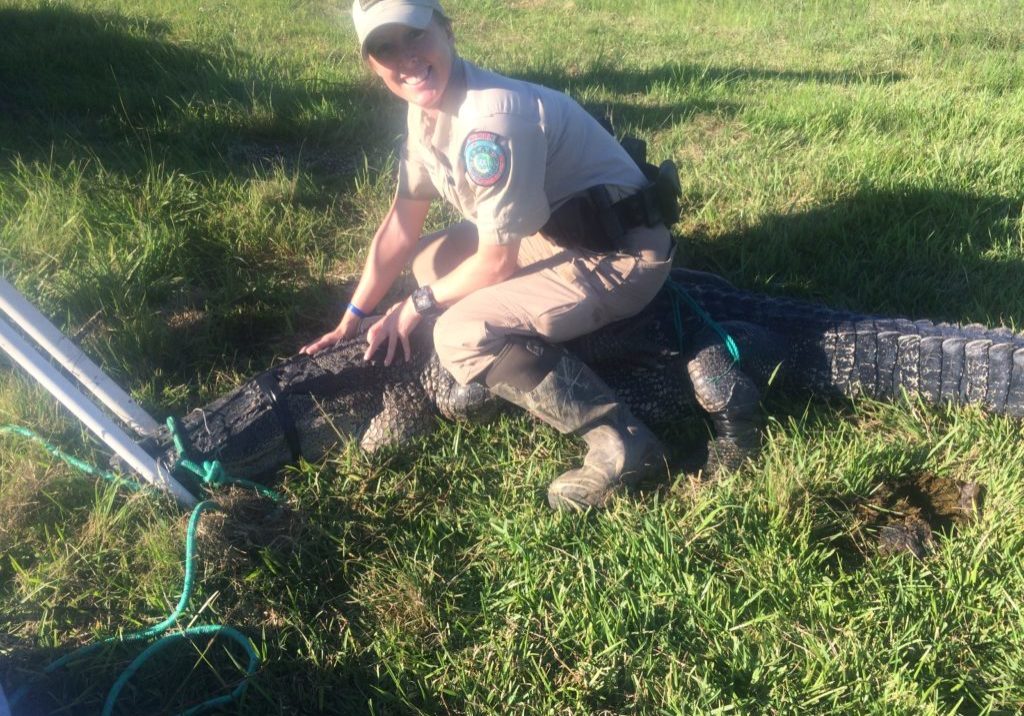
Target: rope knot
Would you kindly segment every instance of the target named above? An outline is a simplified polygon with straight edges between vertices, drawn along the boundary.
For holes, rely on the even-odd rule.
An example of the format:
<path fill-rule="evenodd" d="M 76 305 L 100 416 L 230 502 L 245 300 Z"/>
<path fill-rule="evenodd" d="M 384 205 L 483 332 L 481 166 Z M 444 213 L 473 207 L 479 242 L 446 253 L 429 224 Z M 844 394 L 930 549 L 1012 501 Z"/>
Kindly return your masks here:
<path fill-rule="evenodd" d="M 203 473 L 201 477 L 204 483 L 213 487 L 220 487 L 228 483 L 230 479 L 227 475 L 221 463 L 216 461 L 204 461 L 202 466 L 203 468 Z"/>
<path fill-rule="evenodd" d="M 178 424 L 172 415 L 165 421 L 178 454 L 178 460 L 174 468 L 179 468 L 187 470 L 200 480 L 204 485 L 216 488 L 232 485 L 236 485 L 256 490 L 260 494 L 277 502 L 281 502 L 282 498 L 277 492 L 251 481 L 232 477 L 226 470 L 219 460 L 203 461 L 201 465 L 188 458 L 183 438 Z"/>

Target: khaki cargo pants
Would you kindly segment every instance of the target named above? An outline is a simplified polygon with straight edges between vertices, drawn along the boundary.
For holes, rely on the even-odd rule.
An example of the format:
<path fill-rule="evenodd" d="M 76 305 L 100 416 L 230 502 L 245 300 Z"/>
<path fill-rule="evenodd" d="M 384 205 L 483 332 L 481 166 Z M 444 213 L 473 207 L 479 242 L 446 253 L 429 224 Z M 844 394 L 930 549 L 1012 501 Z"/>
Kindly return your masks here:
<path fill-rule="evenodd" d="M 511 336 L 538 336 L 556 344 L 584 335 L 612 322 L 635 315 L 651 301 L 667 277 L 671 267 L 672 239 L 665 226 L 632 228 L 626 235 L 622 253 L 598 253 L 577 249 L 563 249 L 540 235 L 529 236 L 520 243 L 517 272 L 504 282 L 475 291 L 447 309 L 436 321 L 433 342 L 441 362 L 462 385 L 482 377 Z M 475 251 L 478 243 L 476 227 L 466 220 L 444 231 L 423 237 L 411 268 L 419 285 L 429 284 L 446 274 Z"/>

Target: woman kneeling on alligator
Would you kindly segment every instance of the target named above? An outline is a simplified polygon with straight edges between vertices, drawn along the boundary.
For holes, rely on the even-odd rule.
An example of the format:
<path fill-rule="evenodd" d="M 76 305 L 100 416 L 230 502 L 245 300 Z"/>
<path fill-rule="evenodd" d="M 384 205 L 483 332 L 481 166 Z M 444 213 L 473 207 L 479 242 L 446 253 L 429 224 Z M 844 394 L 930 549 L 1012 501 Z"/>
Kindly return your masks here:
<path fill-rule="evenodd" d="M 357 334 L 360 322 L 378 305 L 409 261 L 419 288 L 407 299 L 394 305 L 367 331 L 367 360 L 381 348 L 389 365 L 400 346 L 407 360 L 410 352 L 409 335 L 423 318 L 436 318 L 432 340 L 442 364 L 462 386 L 477 382 L 562 432 L 579 434 L 589 447 L 582 467 L 558 476 L 547 490 L 552 509 L 602 507 L 612 493 L 666 467 L 659 441 L 587 366 L 558 345 L 639 312 L 654 297 L 669 273 L 674 244 L 657 205 L 655 185 L 610 133 L 566 94 L 485 71 L 458 56 L 450 21 L 436 0 L 354 0 L 353 19 L 365 61 L 393 94 L 408 103 L 407 137 L 400 157 L 396 197 L 373 239 L 359 283 L 337 328 L 301 349 L 309 355 Z M 440 196 L 452 204 L 465 220 L 437 233 L 420 237 L 431 202 Z"/>

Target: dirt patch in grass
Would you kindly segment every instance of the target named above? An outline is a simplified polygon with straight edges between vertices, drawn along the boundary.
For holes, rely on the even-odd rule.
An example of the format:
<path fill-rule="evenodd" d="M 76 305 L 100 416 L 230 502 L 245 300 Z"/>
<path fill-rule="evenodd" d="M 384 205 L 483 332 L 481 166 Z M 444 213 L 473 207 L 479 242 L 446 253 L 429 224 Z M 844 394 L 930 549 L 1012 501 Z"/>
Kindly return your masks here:
<path fill-rule="evenodd" d="M 922 560 L 935 550 L 937 535 L 948 536 L 959 527 L 978 521 L 981 517 L 985 493 L 985 487 L 975 482 L 964 482 L 923 471 L 915 474 L 882 480 L 867 496 L 849 495 L 833 498 L 825 501 L 836 521 L 818 531 L 818 538 L 834 541 L 839 559 L 847 566 L 857 566 L 871 555 L 889 556 L 906 553 Z"/>

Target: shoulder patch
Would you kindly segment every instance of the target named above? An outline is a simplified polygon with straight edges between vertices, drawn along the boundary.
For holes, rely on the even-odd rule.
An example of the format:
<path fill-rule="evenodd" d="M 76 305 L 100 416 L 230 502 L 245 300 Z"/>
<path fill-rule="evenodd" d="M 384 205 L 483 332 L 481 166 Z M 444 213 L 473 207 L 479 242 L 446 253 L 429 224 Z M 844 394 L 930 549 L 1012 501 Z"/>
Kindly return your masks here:
<path fill-rule="evenodd" d="M 472 133 L 466 138 L 463 149 L 463 155 L 469 177 L 473 183 L 483 187 L 489 187 L 495 185 L 506 175 L 508 168 L 508 157 L 499 135 L 489 132 L 480 131 Z"/>

